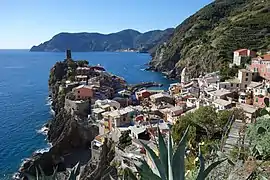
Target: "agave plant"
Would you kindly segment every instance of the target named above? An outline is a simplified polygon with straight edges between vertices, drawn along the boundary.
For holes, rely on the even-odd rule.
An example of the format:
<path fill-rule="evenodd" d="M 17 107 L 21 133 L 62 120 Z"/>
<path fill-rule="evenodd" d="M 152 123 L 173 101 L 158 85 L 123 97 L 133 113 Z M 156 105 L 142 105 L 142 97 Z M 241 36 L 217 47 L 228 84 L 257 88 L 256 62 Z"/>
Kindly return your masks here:
<path fill-rule="evenodd" d="M 188 131 L 189 127 L 188 127 L 185 132 L 180 142 L 177 147 L 173 147 L 173 143 L 171 134 L 169 131 L 169 136 L 167 146 L 163 137 L 160 131 L 158 129 L 158 144 L 159 158 L 155 153 L 150 147 L 142 143 L 145 149 L 150 156 L 153 163 L 157 169 L 157 173 L 154 173 L 145 160 L 141 160 L 141 166 L 136 166 L 138 173 L 142 179 L 161 180 L 185 180 L 185 160 L 187 136 Z M 225 158 L 215 162 L 211 164 L 205 169 L 205 161 L 200 151 L 199 155 L 200 167 L 196 180 L 203 180 L 207 177 L 211 170 L 227 159 Z M 134 179 L 134 175 L 133 177 L 132 179 Z"/>
<path fill-rule="evenodd" d="M 52 175 L 53 176 L 46 176 L 44 172 L 40 166 L 39 168 L 39 172 L 37 168 L 36 169 L 36 177 L 26 174 L 27 178 L 30 180 L 58 180 L 57 173 L 57 169 L 56 167 Z M 77 180 L 75 179 L 79 176 L 80 170 L 80 168 L 79 161 L 71 170 L 69 174 L 69 176 L 67 180 Z M 40 175 L 39 173 L 40 170 Z"/>

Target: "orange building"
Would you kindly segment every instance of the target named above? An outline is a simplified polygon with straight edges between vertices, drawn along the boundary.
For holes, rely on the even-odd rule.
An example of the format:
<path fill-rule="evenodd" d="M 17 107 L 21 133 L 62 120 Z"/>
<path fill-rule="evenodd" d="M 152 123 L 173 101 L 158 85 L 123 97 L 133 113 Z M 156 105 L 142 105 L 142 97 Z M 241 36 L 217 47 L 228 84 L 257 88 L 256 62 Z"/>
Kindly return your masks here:
<path fill-rule="evenodd" d="M 81 85 L 73 89 L 74 95 L 75 93 L 76 100 L 86 100 L 93 97 L 94 95 L 94 93 L 93 86 L 83 85 Z"/>

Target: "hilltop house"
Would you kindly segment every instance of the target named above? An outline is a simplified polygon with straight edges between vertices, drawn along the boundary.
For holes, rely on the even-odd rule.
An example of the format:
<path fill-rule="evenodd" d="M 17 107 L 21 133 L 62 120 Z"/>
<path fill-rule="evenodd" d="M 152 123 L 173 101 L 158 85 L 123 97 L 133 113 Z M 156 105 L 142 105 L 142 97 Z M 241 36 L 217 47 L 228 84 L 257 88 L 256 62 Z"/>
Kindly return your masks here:
<path fill-rule="evenodd" d="M 233 61 L 233 65 L 240 66 L 241 64 L 245 64 L 246 63 L 248 58 L 251 58 L 256 57 L 256 52 L 252 51 L 248 49 L 241 49 L 234 51 Z"/>
<path fill-rule="evenodd" d="M 249 68 L 252 72 L 257 73 L 262 77 L 268 80 L 270 80 L 270 54 L 265 54 L 267 55 L 259 56 L 257 57 L 252 59 L 251 64 L 249 67 Z"/>
<path fill-rule="evenodd" d="M 246 90 L 248 86 L 252 83 L 252 78 L 253 80 L 255 76 L 254 73 L 246 69 L 239 69 L 238 72 L 238 77 L 234 79 L 230 79 L 225 81 L 226 82 L 220 82 L 217 84 L 217 88 L 219 89 L 236 90 Z"/>

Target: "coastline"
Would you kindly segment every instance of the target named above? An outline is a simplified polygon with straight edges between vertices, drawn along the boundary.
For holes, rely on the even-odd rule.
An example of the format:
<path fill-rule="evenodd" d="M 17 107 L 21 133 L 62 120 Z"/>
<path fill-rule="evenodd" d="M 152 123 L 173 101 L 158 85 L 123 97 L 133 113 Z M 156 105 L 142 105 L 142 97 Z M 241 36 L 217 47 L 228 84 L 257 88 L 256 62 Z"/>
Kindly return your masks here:
<path fill-rule="evenodd" d="M 24 173 L 29 173 L 33 175 L 35 172 L 32 166 L 37 163 L 42 163 L 42 161 L 50 161 L 53 165 L 48 169 L 44 169 L 45 173 L 50 174 L 52 169 L 57 164 L 54 164 L 55 160 L 62 168 L 59 169 L 60 172 L 65 171 L 66 168 L 73 167 L 70 165 L 74 165 L 74 161 L 68 165 L 63 162 L 63 158 L 68 159 L 67 156 L 71 153 L 73 153 L 75 157 L 77 149 L 79 152 L 86 147 L 85 145 L 92 141 L 92 140 L 97 134 L 97 127 L 93 124 L 88 125 L 87 133 L 94 131 L 86 137 L 75 129 L 79 129 L 84 132 L 85 132 L 84 128 L 78 123 L 82 119 L 75 117 L 69 117 L 68 113 L 63 111 L 64 103 L 63 99 L 59 99 L 59 85 L 57 80 L 54 84 L 49 84 L 50 88 L 49 92 L 48 101 L 47 105 L 50 105 L 50 111 L 53 117 L 53 120 L 43 126 L 38 132 L 46 136 L 48 141 L 51 145 L 50 147 L 42 150 L 36 150 L 30 158 L 26 158 L 22 164 L 19 170 L 20 174 L 19 174 L 17 179 L 22 178 Z M 67 121 L 59 127 L 60 120 Z M 76 135 L 76 140 L 81 139 L 79 144 L 73 140 Z M 86 165 L 90 159 L 90 157 L 87 158 L 83 165 Z M 114 77 L 116 75 L 110 74 Z M 71 159 L 75 159 L 72 156 Z M 52 159 L 50 158 L 55 157 Z M 124 85 L 127 86 L 127 84 Z"/>

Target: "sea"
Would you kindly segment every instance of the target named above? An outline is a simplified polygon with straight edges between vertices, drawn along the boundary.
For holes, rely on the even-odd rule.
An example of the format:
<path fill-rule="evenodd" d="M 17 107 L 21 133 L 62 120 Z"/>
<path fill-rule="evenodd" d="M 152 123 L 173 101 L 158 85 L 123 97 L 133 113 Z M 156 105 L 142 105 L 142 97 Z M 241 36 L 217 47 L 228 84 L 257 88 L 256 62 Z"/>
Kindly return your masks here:
<path fill-rule="evenodd" d="M 50 103 L 48 97 L 48 85 L 49 69 L 58 61 L 65 59 L 65 53 L 47 52 L 29 52 L 29 50 L 0 50 L 0 140 L 0 180 L 9 180 L 18 169 L 23 160 L 31 155 L 34 151 L 46 151 L 49 147 L 46 137 L 41 130 L 43 126 L 52 116 L 50 110 Z M 104 67 L 108 71 L 124 78 L 128 83 L 133 84 L 141 82 L 152 81 L 158 82 L 163 84 L 163 89 L 167 89 L 169 85 L 172 81 L 164 77 L 163 74 L 157 72 L 145 71 L 146 65 L 151 58 L 149 54 L 145 54 L 128 52 L 88 52 L 82 53 L 72 52 L 72 58 L 76 60 L 88 60 L 90 64 L 96 65 L 99 64 Z"/>

